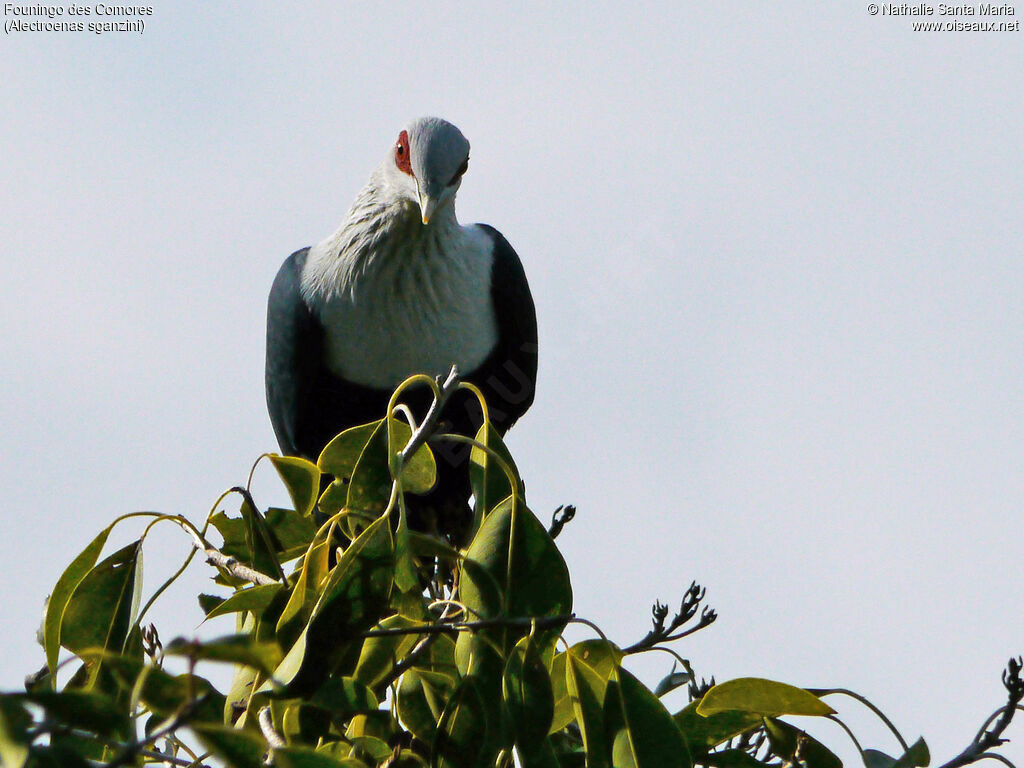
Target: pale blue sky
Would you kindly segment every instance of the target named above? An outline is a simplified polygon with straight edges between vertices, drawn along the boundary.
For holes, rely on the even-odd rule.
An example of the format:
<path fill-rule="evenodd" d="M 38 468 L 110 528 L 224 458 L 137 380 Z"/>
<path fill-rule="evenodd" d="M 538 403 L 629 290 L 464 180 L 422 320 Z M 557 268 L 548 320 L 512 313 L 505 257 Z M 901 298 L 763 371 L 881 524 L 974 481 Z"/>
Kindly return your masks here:
<path fill-rule="evenodd" d="M 329 233 L 405 122 L 435 113 L 457 123 L 473 144 L 471 168 L 459 194 L 459 217 L 497 225 L 519 252 L 534 290 L 540 325 L 541 367 L 536 404 L 509 438 L 538 513 L 575 502 L 580 514 L 559 540 L 574 577 L 577 610 L 625 645 L 647 632 L 649 603 L 676 599 L 694 577 L 704 584 L 721 620 L 678 648 L 706 676 L 762 675 L 805 686 L 852 686 L 879 704 L 912 739 L 923 733 L 940 761 L 958 752 L 1004 695 L 997 676 L 1009 655 L 1024 653 L 1024 550 L 1020 530 L 1024 497 L 1024 174 L 1022 170 L 1024 33 L 914 33 L 909 18 L 871 17 L 863 2 L 685 3 L 355 4 L 156 0 L 143 35 L 12 33 L 0 41 L 5 108 L 0 116 L 0 225 L 7 268 L 0 289 L 0 401 L 5 631 L 0 687 L 12 688 L 42 661 L 33 637 L 43 598 L 63 567 L 112 516 L 137 509 L 182 512 L 199 521 L 222 490 L 243 481 L 255 456 L 275 447 L 263 402 L 264 299 L 282 258 Z M 210 584 L 199 567 L 155 616 L 166 637 L 192 630 L 201 617 L 191 595 Z M 187 538 L 169 528 L 146 549 L 147 585 L 155 587 L 189 548 Z M 842 704 L 867 745 L 893 751 L 882 729 Z M 652 686 L 668 668 L 656 654 L 631 666 Z M 265 471 L 255 486 L 263 504 L 283 497 Z M 1024 761 L 1024 730 L 1016 726 L 1006 756 Z M 836 728 L 824 733 L 847 759 L 853 754 Z"/>

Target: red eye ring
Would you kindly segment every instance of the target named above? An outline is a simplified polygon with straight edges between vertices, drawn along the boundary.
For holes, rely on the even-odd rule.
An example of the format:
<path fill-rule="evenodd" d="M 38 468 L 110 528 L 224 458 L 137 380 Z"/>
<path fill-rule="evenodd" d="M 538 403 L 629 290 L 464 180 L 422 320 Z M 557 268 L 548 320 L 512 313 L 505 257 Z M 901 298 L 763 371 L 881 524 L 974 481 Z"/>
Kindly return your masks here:
<path fill-rule="evenodd" d="M 395 162 L 398 169 L 407 174 L 413 176 L 413 171 L 411 165 L 411 161 L 409 145 L 409 140 L 407 131 L 403 130 L 400 134 L 395 149 Z"/>

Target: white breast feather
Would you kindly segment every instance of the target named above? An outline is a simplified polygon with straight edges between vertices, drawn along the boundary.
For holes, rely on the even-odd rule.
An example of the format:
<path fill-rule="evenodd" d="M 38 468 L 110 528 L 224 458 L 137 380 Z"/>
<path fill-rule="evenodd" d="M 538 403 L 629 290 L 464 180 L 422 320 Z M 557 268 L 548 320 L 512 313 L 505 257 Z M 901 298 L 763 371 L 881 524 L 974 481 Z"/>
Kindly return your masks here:
<path fill-rule="evenodd" d="M 359 237 L 338 233 L 310 249 L 302 277 L 302 292 L 325 328 L 325 358 L 330 371 L 348 381 L 370 387 L 391 389 L 413 373 L 443 374 L 455 363 L 463 374 L 471 372 L 487 358 L 497 341 L 498 333 L 491 296 L 492 239 L 479 227 L 460 227 L 453 219 L 450 225 L 430 229 L 428 238 L 382 237 L 379 229 Z"/>

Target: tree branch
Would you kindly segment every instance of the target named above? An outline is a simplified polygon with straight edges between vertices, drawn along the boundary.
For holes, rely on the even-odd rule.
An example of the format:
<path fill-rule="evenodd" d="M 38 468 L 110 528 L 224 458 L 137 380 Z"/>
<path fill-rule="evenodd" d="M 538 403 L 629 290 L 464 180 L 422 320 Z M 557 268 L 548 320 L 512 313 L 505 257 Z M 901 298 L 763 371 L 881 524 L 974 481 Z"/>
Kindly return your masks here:
<path fill-rule="evenodd" d="M 656 601 L 652 609 L 654 627 L 644 638 L 623 650 L 626 655 L 650 649 L 659 644 L 680 639 L 696 632 L 714 622 L 718 615 L 710 606 L 703 609 L 697 624 L 681 632 L 673 634 L 678 628 L 694 617 L 705 595 L 705 590 L 693 581 L 682 598 L 679 611 L 666 627 L 668 607 Z"/>
<path fill-rule="evenodd" d="M 404 466 L 412 456 L 427 440 L 437 429 L 441 414 L 445 404 L 451 395 L 457 390 L 460 379 L 457 367 L 453 365 L 442 384 L 437 376 L 440 387 L 439 396 L 434 399 L 422 422 L 415 430 L 406 446 L 400 454 L 400 466 Z"/>
<path fill-rule="evenodd" d="M 192 527 L 180 526 L 189 533 L 193 540 L 193 546 L 205 555 L 208 563 L 222 569 L 232 576 L 256 585 L 265 585 L 281 583 L 275 579 L 242 563 L 235 558 L 224 554 L 205 541 Z"/>
<path fill-rule="evenodd" d="M 1024 680 L 1021 676 L 1023 661 L 1020 657 L 1010 659 L 1001 679 L 1008 694 L 1008 702 L 986 720 L 972 742 L 958 755 L 938 768 L 959 768 L 984 759 L 996 759 L 1013 766 L 1005 757 L 987 751 L 1006 742 L 1002 735 L 1010 724 L 1016 711 L 1024 697 Z"/>
<path fill-rule="evenodd" d="M 552 522 L 548 530 L 548 532 L 552 539 L 556 538 L 560 533 L 566 524 L 573 520 L 576 513 L 576 509 L 574 505 L 560 505 L 555 511 L 552 516 Z"/>
<path fill-rule="evenodd" d="M 500 627 L 530 627 L 535 625 L 539 629 L 547 629 L 561 626 L 575 618 L 574 613 L 556 616 L 538 617 L 520 617 L 487 619 L 470 622 L 459 622 L 427 624 L 413 627 L 398 627 L 382 629 L 369 630 L 360 634 L 362 638 L 408 635 L 413 634 L 442 634 L 452 632 Z"/>

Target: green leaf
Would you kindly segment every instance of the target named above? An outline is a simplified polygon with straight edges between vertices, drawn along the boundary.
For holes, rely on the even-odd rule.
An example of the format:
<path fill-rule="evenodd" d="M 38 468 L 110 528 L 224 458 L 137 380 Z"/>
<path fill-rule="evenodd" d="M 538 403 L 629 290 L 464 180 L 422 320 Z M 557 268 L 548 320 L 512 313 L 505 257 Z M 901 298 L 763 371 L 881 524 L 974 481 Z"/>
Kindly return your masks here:
<path fill-rule="evenodd" d="M 563 652 L 555 655 L 552 663 L 550 672 L 554 702 L 554 708 L 552 724 L 548 734 L 554 734 L 563 730 L 569 723 L 573 721 L 576 715 L 573 703 L 566 682 L 566 665 L 567 653 Z"/>
<path fill-rule="evenodd" d="M 369 629 L 387 609 L 393 584 L 394 562 L 394 544 L 388 518 L 385 514 L 373 522 L 347 548 L 324 582 L 307 624 L 272 675 L 275 684 L 285 686 L 287 695 L 300 695 L 303 690 L 312 691 L 321 682 L 333 659 L 348 650 L 352 642 L 361 642 L 358 634 Z"/>
<path fill-rule="evenodd" d="M 205 748 L 234 768 L 264 768 L 263 756 L 266 751 L 266 743 L 260 736 L 251 731 L 220 725 L 195 724 L 190 725 Z"/>
<path fill-rule="evenodd" d="M 242 563 L 270 576 L 284 576 L 276 552 L 282 548 L 269 529 L 262 515 L 249 503 L 248 499 L 243 499 L 240 509 L 241 518 L 230 518 L 222 510 L 211 517 L 210 521 L 223 537 L 224 541 L 220 549 L 224 554 L 234 557 Z"/>
<path fill-rule="evenodd" d="M 436 735 L 437 723 L 441 716 L 449 699 L 457 684 L 456 678 L 449 675 L 422 669 L 413 668 L 402 676 L 398 689 L 397 698 L 398 717 L 406 728 L 415 736 L 426 743 L 431 743 Z"/>
<path fill-rule="evenodd" d="M 591 639 L 574 644 L 569 650 L 576 659 L 585 663 L 606 683 L 621 666 L 624 654 L 614 643 L 600 639 Z"/>
<path fill-rule="evenodd" d="M 604 705 L 607 683 L 597 672 L 584 662 L 571 650 L 565 654 L 565 677 L 566 685 L 576 721 L 580 729 L 587 757 L 588 768 L 604 768 L 610 765 L 609 743 L 605 731 Z"/>
<path fill-rule="evenodd" d="M 568 614 L 572 606 L 572 591 L 565 562 L 545 528 L 522 502 L 514 504 L 510 497 L 488 515 L 469 547 L 466 560 L 461 564 L 459 595 L 473 615 L 488 618 L 504 615 L 512 617 L 538 617 Z M 490 635 L 505 638 L 504 647 L 510 647 L 528 632 L 528 628 L 494 630 Z M 544 635 L 558 634 L 554 630 Z"/>
<path fill-rule="evenodd" d="M 60 629 L 60 643 L 76 654 L 91 647 L 119 651 L 124 647 L 136 615 L 141 591 L 141 539 L 122 548 L 91 569 L 79 582 L 65 608 Z"/>
<path fill-rule="evenodd" d="M 266 584 L 247 588 L 239 590 L 210 610 L 207 614 L 207 619 L 240 611 L 250 611 L 256 614 L 260 614 L 264 611 L 283 588 L 282 584 Z"/>
<path fill-rule="evenodd" d="M 286 647 L 294 641 L 307 623 L 320 596 L 320 587 L 328 573 L 331 541 L 326 532 L 324 538 L 313 545 L 304 560 L 298 577 L 295 582 L 287 603 L 277 621 L 276 630 L 279 641 Z"/>
<path fill-rule="evenodd" d="M 698 713 L 705 716 L 726 711 L 740 711 L 766 716 L 790 715 L 819 716 L 834 714 L 835 710 L 809 691 L 786 684 L 758 678 L 739 678 L 715 686 L 706 693 L 697 709 Z"/>
<path fill-rule="evenodd" d="M 365 764 L 360 761 L 353 759 L 339 760 L 325 753 L 316 751 L 308 747 L 300 746 L 289 746 L 273 750 L 273 765 L 277 768 L 365 768 Z"/>
<path fill-rule="evenodd" d="M 696 755 L 704 754 L 712 748 L 736 736 L 761 726 L 763 717 L 755 713 L 736 711 L 721 712 L 705 716 L 698 713 L 698 702 L 692 702 L 673 717 L 676 722 L 691 754 Z"/>
<path fill-rule="evenodd" d="M 409 459 L 402 469 L 400 477 L 403 490 L 411 493 L 422 494 L 429 492 L 435 485 L 437 477 L 437 464 L 432 452 L 427 445 L 423 444 Z M 393 417 L 389 417 L 388 422 L 392 450 L 397 454 L 401 453 L 412 438 L 412 429 L 407 423 Z"/>
<path fill-rule="evenodd" d="M 504 461 L 513 472 L 514 488 L 500 463 L 489 452 L 473 445 L 470 455 L 470 478 L 477 514 L 483 517 L 490 513 L 502 501 L 512 495 L 514 491 L 523 497 L 522 483 L 514 462 L 497 429 L 490 422 L 482 424 L 475 437 L 477 442 L 486 446 Z"/>
<path fill-rule="evenodd" d="M 48 691 L 20 694 L 16 698 L 41 706 L 53 720 L 64 726 L 85 730 L 103 737 L 111 737 L 122 736 L 127 733 L 129 725 L 128 712 L 120 707 L 111 697 L 99 692 L 75 690 L 65 690 L 58 692 Z"/>
<path fill-rule="evenodd" d="M 475 768 L 479 766 L 493 764 L 493 756 L 488 759 L 487 721 L 484 715 L 484 701 L 474 677 L 463 679 L 451 696 L 439 721 L 433 745 L 434 764 L 440 768 Z"/>
<path fill-rule="evenodd" d="M 195 660 L 213 661 L 247 665 L 268 674 L 280 663 L 282 655 L 280 647 L 274 642 L 257 641 L 247 634 L 235 634 L 203 642 L 186 640 L 182 638 L 176 638 L 165 647 L 165 655 L 186 657 Z"/>
<path fill-rule="evenodd" d="M 377 515 L 384 511 L 388 503 L 393 482 L 388 462 L 387 443 L 387 430 L 383 419 L 364 447 L 352 472 L 346 499 L 346 508 L 367 512 Z"/>
<path fill-rule="evenodd" d="M 204 593 L 200 593 L 197 597 L 200 607 L 204 614 L 209 618 L 209 614 L 225 601 L 225 597 L 218 595 Z"/>
<path fill-rule="evenodd" d="M 56 669 L 59 655 L 61 628 L 65 611 L 74 591 L 94 566 L 113 527 L 113 524 L 102 531 L 69 565 L 58 580 L 48 600 L 44 625 L 44 643 L 46 654 L 47 665 L 52 672 Z"/>
<path fill-rule="evenodd" d="M 31 739 L 27 731 L 32 722 L 32 717 L 17 699 L 8 695 L 0 696 L 0 764 L 8 768 L 22 768 L 28 760 Z"/>
<path fill-rule="evenodd" d="M 367 424 L 353 427 L 344 431 L 330 441 L 325 447 L 319 456 L 317 464 L 321 472 L 332 475 L 340 480 L 346 481 L 350 480 L 354 469 L 364 448 L 384 420 L 378 420 Z"/>
<path fill-rule="evenodd" d="M 172 715 L 188 703 L 198 698 L 208 698 L 207 702 L 193 715 L 192 722 L 220 722 L 225 699 L 205 678 L 188 674 L 173 676 L 157 667 L 146 665 L 141 659 L 109 652 L 96 651 L 85 653 L 84 658 L 97 664 L 101 662 L 112 674 L 123 693 L 138 690 L 141 701 L 162 719 Z"/>
<path fill-rule="evenodd" d="M 919 738 L 908 750 L 895 761 L 894 768 L 924 768 L 930 764 L 930 752 L 923 738 Z"/>
<path fill-rule="evenodd" d="M 296 512 L 303 516 L 311 515 L 315 507 L 319 492 L 321 471 L 318 466 L 303 458 L 270 454 L 269 459 L 277 471 L 291 498 Z"/>
<path fill-rule="evenodd" d="M 771 717 L 766 717 L 763 721 L 772 751 L 785 761 L 796 762 L 796 753 L 799 746 L 799 762 L 808 768 L 842 768 L 842 761 L 823 745 L 801 730 L 789 724 Z"/>
<path fill-rule="evenodd" d="M 354 677 L 371 687 L 386 679 L 400 659 L 410 651 L 420 637 L 415 634 L 382 636 L 367 638 L 363 644 L 354 673 Z M 411 628 L 421 624 L 401 615 L 396 614 L 383 619 L 373 629 L 388 629 Z"/>
<path fill-rule="evenodd" d="M 538 753 L 546 742 L 554 712 L 554 702 L 550 675 L 532 641 L 532 637 L 528 636 L 519 642 L 510 655 L 505 667 L 502 683 L 504 701 L 511 720 L 517 746 L 521 755 L 532 757 Z"/>
<path fill-rule="evenodd" d="M 378 709 L 379 703 L 377 698 L 365 684 L 352 677 L 332 677 L 325 681 L 308 701 L 309 706 L 325 709 L 346 719 L 355 714 L 374 712 Z"/>
<path fill-rule="evenodd" d="M 617 768 L 690 768 L 691 762 L 676 724 L 658 698 L 625 669 L 619 669 L 608 682 L 605 698 L 605 731 L 611 747 L 613 765 Z"/>
<path fill-rule="evenodd" d="M 316 532 L 316 524 L 312 516 L 302 516 L 293 510 L 272 507 L 267 510 L 266 523 L 279 545 L 278 551 L 280 562 L 287 562 L 300 556 L 306 552 Z"/>

